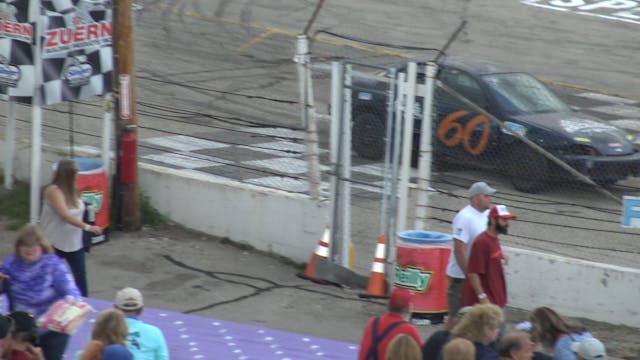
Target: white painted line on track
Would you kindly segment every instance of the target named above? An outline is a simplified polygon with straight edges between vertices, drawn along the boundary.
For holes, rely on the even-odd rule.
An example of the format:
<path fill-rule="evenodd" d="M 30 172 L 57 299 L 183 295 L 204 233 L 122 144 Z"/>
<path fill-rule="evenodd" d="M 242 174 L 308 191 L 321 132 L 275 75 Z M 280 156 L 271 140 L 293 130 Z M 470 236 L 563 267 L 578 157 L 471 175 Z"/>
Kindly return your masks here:
<path fill-rule="evenodd" d="M 304 139 L 304 132 L 299 130 L 295 130 L 283 128 L 271 127 L 266 128 L 260 127 L 255 128 L 253 127 L 246 127 L 241 129 L 242 131 L 271 136 L 286 138 Z"/>
<path fill-rule="evenodd" d="M 609 121 L 609 123 L 620 128 L 626 129 L 627 130 L 631 130 L 640 132 L 640 118 L 636 119 L 625 119 L 613 120 Z"/>
<path fill-rule="evenodd" d="M 603 113 L 622 117 L 627 118 L 634 118 L 640 116 L 640 110 L 636 107 L 629 106 L 625 105 L 613 105 L 609 106 L 604 106 L 589 108 L 590 111 L 594 111 Z"/>
<path fill-rule="evenodd" d="M 177 150 L 180 151 L 192 151 L 206 149 L 213 149 L 227 147 L 230 145 L 213 141 L 182 135 L 174 135 L 172 136 L 167 136 L 142 139 L 141 142 L 147 144 L 154 145 Z"/>
<path fill-rule="evenodd" d="M 164 153 L 160 154 L 152 154 L 143 156 L 142 158 L 159 162 L 183 168 L 190 169 L 217 166 L 224 165 L 224 163 L 200 159 L 189 156 L 184 155 L 175 153 Z"/>
<path fill-rule="evenodd" d="M 616 104 L 632 104 L 637 103 L 637 101 L 620 97 L 603 94 L 599 93 L 588 92 L 584 93 L 574 94 L 577 96 L 606 102 L 610 102 Z"/>
<path fill-rule="evenodd" d="M 307 162 L 304 160 L 292 158 L 274 158 L 276 159 L 256 160 L 244 161 L 243 164 L 249 165 L 257 167 L 265 168 L 290 174 L 302 174 L 307 172 Z M 328 166 L 320 165 L 320 170 L 324 171 L 328 170 Z"/>

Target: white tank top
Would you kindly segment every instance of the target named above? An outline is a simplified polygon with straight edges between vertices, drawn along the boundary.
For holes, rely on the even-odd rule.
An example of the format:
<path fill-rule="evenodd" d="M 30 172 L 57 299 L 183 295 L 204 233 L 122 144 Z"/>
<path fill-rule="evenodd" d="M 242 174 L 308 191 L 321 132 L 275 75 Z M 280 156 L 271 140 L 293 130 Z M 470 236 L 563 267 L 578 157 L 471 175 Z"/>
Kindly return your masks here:
<path fill-rule="evenodd" d="M 82 236 L 82 229 L 68 223 L 56 213 L 54 209 L 45 201 L 43 207 L 40 221 L 40 225 L 46 237 L 54 248 L 67 252 L 71 252 L 79 250 L 83 247 Z M 81 201 L 80 207 L 68 209 L 72 216 L 82 221 L 85 208 L 85 204 Z"/>

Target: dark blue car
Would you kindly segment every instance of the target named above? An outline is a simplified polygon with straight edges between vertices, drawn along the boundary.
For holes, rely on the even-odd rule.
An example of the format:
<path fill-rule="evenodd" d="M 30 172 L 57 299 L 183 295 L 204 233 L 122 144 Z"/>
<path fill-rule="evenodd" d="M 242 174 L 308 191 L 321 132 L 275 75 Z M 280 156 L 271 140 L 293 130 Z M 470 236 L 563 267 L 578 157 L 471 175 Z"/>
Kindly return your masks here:
<path fill-rule="evenodd" d="M 620 180 L 640 174 L 640 148 L 634 136 L 589 115 L 573 110 L 548 88 L 530 74 L 492 63 L 448 58 L 439 63 L 437 78 L 445 87 L 436 87 L 433 111 L 433 136 L 434 158 L 440 164 L 462 164 L 490 169 L 507 175 L 516 189 L 528 192 L 539 192 L 549 181 L 576 179 L 570 173 L 518 138 L 513 132 L 520 134 L 600 185 L 611 185 Z M 352 145 L 355 152 L 364 158 L 379 159 L 383 157 L 386 114 L 385 82 L 354 81 L 352 93 Z M 508 131 L 445 89 L 453 90 L 498 119 Z M 418 143 L 421 118 L 416 118 L 414 148 Z M 422 99 L 417 99 L 417 114 L 421 115 Z M 418 82 L 424 82 L 424 74 L 419 74 Z M 399 71 L 404 71 L 406 63 L 397 67 Z"/>

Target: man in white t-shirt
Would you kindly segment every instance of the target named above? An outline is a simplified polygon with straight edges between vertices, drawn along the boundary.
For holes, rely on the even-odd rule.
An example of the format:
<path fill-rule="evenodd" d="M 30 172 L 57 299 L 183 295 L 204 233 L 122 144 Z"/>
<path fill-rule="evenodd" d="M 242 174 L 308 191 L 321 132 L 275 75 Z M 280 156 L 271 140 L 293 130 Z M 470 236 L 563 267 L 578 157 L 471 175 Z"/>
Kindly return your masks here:
<path fill-rule="evenodd" d="M 449 260 L 447 268 L 448 284 L 448 317 L 447 326 L 449 329 L 453 326 L 452 320 L 460 308 L 461 304 L 462 285 L 465 277 L 468 258 L 474 239 L 487 228 L 488 215 L 488 211 L 491 206 L 491 196 L 497 191 L 484 182 L 476 182 L 470 186 L 469 191 L 470 204 L 461 209 L 454 218 L 452 225 L 453 248 Z"/>

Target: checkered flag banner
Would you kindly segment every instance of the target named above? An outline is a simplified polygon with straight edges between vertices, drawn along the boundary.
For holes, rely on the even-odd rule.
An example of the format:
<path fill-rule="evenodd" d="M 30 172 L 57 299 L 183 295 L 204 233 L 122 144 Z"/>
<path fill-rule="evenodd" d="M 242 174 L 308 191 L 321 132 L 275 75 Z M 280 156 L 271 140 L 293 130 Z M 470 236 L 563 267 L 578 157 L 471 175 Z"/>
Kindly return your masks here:
<path fill-rule="evenodd" d="M 111 90 L 113 65 L 112 56 L 112 7 L 111 0 L 41 0 L 42 50 L 42 98 L 45 105 L 103 95 Z"/>
<path fill-rule="evenodd" d="M 0 99 L 30 104 L 35 84 L 34 80 L 33 41 L 35 32 L 35 17 L 36 13 L 29 11 L 29 1 L 0 0 Z M 29 18 L 30 14 L 34 19 Z"/>
<path fill-rule="evenodd" d="M 112 55 L 112 0 L 40 0 L 40 18 L 38 24 L 40 28 L 42 71 L 41 97 L 43 105 L 49 105 L 61 102 L 103 95 L 111 91 L 113 64 Z M 0 60 L 7 60 L 0 69 L 0 93 L 11 100 L 30 104 L 34 85 L 34 76 L 33 53 L 30 48 L 33 41 L 27 43 L 27 35 L 17 36 L 16 32 L 24 27 L 23 33 L 27 33 L 29 1 L 21 0 L 15 1 L 5 0 L 1 9 L 2 19 L 14 17 L 14 21 L 7 26 L 8 20 L 3 23 L 0 42 Z M 11 75 L 19 81 L 10 82 L 7 75 Z M 7 33 L 7 29 L 13 30 L 10 38 Z M 30 37 L 34 37 L 32 29 Z"/>

